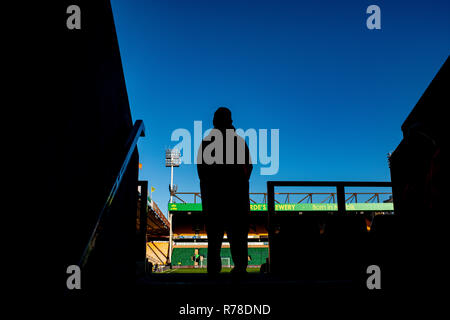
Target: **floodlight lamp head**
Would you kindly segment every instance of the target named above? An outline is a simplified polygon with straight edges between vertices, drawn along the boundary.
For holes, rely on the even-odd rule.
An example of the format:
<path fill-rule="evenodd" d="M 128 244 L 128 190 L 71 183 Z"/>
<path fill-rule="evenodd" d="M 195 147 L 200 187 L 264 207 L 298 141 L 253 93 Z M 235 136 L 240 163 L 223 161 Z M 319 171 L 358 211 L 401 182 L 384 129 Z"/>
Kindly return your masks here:
<path fill-rule="evenodd" d="M 181 163 L 180 155 L 180 151 L 177 149 L 167 149 L 165 155 L 165 166 L 168 167 L 179 167 Z"/>

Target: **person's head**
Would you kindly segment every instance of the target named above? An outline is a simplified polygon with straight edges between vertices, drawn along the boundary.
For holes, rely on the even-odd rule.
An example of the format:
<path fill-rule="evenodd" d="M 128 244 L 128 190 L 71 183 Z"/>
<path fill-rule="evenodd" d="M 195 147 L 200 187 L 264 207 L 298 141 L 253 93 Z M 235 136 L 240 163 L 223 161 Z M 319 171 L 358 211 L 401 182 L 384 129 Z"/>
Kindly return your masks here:
<path fill-rule="evenodd" d="M 231 112 L 228 108 L 222 107 L 220 107 L 215 111 L 213 121 L 214 128 L 219 129 L 225 129 L 232 128 L 232 122 Z"/>

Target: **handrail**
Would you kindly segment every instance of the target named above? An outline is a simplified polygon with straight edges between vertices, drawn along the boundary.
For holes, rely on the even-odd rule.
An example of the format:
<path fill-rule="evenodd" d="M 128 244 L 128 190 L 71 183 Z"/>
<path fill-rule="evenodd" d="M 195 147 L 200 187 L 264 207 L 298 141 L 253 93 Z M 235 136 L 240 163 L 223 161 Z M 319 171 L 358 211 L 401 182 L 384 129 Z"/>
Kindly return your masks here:
<path fill-rule="evenodd" d="M 123 177 L 127 169 L 132 155 L 137 145 L 138 139 L 145 136 L 145 128 L 144 124 L 142 120 L 136 120 L 132 130 L 125 145 L 125 149 L 127 152 L 120 169 L 117 175 L 113 185 L 107 198 L 103 206 L 88 242 L 81 257 L 79 264 L 80 268 L 85 266 L 90 255 L 95 246 L 96 240 L 101 229 L 100 227 L 103 220 L 102 219 L 106 212 L 110 210 L 112 203 L 119 188 Z"/>

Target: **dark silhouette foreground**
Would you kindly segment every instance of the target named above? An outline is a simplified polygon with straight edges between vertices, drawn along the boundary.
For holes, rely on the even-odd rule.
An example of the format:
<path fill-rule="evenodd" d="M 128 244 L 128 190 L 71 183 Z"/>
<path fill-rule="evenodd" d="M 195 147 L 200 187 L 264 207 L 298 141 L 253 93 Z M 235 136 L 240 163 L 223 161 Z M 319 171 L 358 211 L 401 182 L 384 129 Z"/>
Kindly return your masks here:
<path fill-rule="evenodd" d="M 245 141 L 235 133 L 235 129 L 232 124 L 231 111 L 226 108 L 220 108 L 215 112 L 213 122 L 214 128 L 208 136 L 203 140 L 198 153 L 197 164 L 202 200 L 203 211 L 207 217 L 206 227 L 208 238 L 208 262 L 207 269 L 209 274 L 218 274 L 221 269 L 221 262 L 220 251 L 225 231 L 230 243 L 231 254 L 234 264 L 233 273 L 245 273 L 248 261 L 247 237 L 248 233 L 248 215 L 250 210 L 249 195 L 249 180 L 252 170 L 250 155 Z"/>

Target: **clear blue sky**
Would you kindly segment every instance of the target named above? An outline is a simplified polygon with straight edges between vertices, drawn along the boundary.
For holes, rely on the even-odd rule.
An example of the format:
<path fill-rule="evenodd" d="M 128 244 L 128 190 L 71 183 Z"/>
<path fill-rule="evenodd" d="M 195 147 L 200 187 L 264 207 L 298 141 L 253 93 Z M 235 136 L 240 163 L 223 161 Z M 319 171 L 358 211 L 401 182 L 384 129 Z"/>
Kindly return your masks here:
<path fill-rule="evenodd" d="M 280 168 L 277 175 L 261 176 L 257 165 L 251 179 L 251 192 L 264 192 L 267 180 L 362 180 L 385 181 L 391 179 L 386 154 L 394 150 L 402 138 L 400 126 L 450 53 L 450 1 L 316 1 L 174 0 L 140 1 L 111 0 L 133 119 L 144 119 L 148 135 L 139 143 L 140 161 L 144 166 L 139 175 L 157 189 L 152 196 L 166 214 L 169 195 L 170 169 L 164 167 L 164 150 L 176 144 L 169 139 L 173 130 L 183 127 L 193 132 L 193 120 L 202 120 L 204 129 L 211 126 L 213 113 L 221 105 L 231 109 L 235 126 L 241 128 L 280 128 Z M 181 191 L 200 191 L 195 164 L 175 168 L 175 182 Z M 365 9 L 373 3 L 381 8 L 381 30 L 367 30 Z"/>

